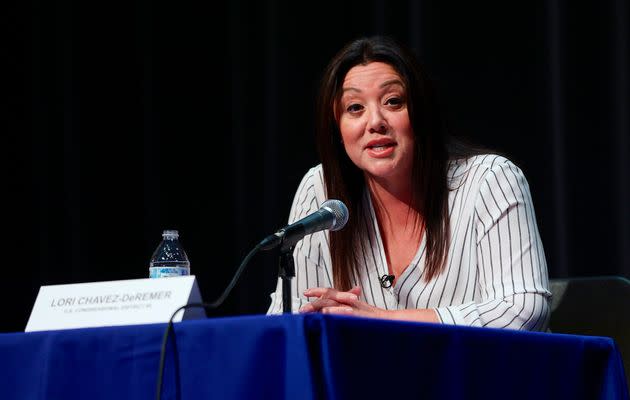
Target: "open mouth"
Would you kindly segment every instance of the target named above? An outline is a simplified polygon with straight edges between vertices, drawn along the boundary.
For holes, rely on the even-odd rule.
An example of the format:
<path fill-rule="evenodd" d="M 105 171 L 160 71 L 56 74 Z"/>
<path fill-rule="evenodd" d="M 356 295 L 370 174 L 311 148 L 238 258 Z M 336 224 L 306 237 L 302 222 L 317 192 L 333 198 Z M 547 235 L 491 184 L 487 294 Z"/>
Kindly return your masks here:
<path fill-rule="evenodd" d="M 372 157 L 377 158 L 385 158 L 390 156 L 393 154 L 396 143 L 394 142 L 389 142 L 385 143 L 380 143 L 366 146 L 367 153 Z"/>
<path fill-rule="evenodd" d="M 374 151 L 382 151 L 394 146 L 394 143 L 390 143 L 386 144 L 372 146 L 368 146 L 368 149 L 370 149 Z"/>

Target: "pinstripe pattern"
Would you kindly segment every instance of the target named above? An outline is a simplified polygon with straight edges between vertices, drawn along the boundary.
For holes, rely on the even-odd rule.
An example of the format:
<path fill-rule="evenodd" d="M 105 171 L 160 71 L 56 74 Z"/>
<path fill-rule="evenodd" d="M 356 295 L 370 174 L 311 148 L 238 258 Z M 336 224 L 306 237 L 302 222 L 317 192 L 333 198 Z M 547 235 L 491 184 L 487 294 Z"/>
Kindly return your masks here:
<path fill-rule="evenodd" d="M 362 287 L 362 300 L 384 309 L 435 308 L 442 323 L 463 325 L 532 330 L 546 330 L 549 318 L 549 285 L 544 251 L 539 234 L 528 184 L 521 170 L 504 157 L 488 154 L 451 162 L 449 170 L 449 204 L 451 239 L 445 271 L 429 283 L 423 281 L 426 244 L 423 238 L 413 260 L 392 288 L 382 288 L 378 280 L 388 269 L 376 218 L 367 190 L 363 200 L 366 204 L 363 221 L 366 225 L 368 234 L 360 243 L 361 266 L 352 279 Z M 293 284 L 294 311 L 308 300 L 301 295 L 306 288 L 315 286 L 332 287 L 332 274 L 327 232 L 318 232 L 304 238 L 295 248 L 296 274 Z M 290 213 L 289 224 L 318 210 L 321 203 L 326 200 L 321 164 L 309 170 L 298 187 Z M 272 295 L 268 314 L 280 313 L 282 309 L 281 280 Z"/>

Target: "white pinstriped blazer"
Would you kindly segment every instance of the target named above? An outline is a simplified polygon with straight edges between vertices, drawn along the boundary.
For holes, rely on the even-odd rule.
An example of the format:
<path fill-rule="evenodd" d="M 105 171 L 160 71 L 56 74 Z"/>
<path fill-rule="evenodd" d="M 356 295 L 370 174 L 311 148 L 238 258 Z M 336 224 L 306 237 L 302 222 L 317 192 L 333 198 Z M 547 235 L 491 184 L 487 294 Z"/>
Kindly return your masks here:
<path fill-rule="evenodd" d="M 367 189 L 364 196 L 366 214 L 362 219 L 367 226 L 369 235 L 362 240 L 360 252 L 364 258 L 357 274 L 353 274 L 353 284 L 362 286 L 361 299 L 372 305 L 387 309 L 434 308 L 443 323 L 450 324 L 545 331 L 547 327 L 550 313 L 550 296 L 547 267 L 528 184 L 522 171 L 509 160 L 501 156 L 487 154 L 450 162 L 448 175 L 451 239 L 445 271 L 427 283 L 423 279 L 426 243 L 423 237 L 415 256 L 410 264 L 392 287 L 383 289 L 378 279 L 389 272 L 375 214 Z M 296 245 L 294 253 L 296 273 L 292 286 L 294 312 L 308 300 L 301 294 L 309 287 L 332 287 L 332 271 L 327 231 L 320 231 L 306 237 Z M 322 168 L 319 164 L 305 174 L 296 192 L 290 213 L 289 224 L 317 211 L 326 198 Z M 272 295 L 268 315 L 282 312 L 281 279 Z"/>

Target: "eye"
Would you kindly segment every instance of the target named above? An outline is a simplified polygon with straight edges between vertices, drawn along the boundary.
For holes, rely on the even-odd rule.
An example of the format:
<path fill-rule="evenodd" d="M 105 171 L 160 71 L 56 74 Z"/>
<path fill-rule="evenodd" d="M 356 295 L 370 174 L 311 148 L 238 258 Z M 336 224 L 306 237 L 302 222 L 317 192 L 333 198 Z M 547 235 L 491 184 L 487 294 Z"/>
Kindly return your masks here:
<path fill-rule="evenodd" d="M 350 105 L 346 107 L 346 111 L 350 113 L 355 113 L 360 112 L 363 108 L 363 106 L 359 104 L 355 103 L 354 104 L 350 104 Z"/>
<path fill-rule="evenodd" d="M 404 100 L 400 97 L 390 97 L 392 98 L 388 98 L 385 103 L 395 108 L 399 108 L 404 104 Z"/>

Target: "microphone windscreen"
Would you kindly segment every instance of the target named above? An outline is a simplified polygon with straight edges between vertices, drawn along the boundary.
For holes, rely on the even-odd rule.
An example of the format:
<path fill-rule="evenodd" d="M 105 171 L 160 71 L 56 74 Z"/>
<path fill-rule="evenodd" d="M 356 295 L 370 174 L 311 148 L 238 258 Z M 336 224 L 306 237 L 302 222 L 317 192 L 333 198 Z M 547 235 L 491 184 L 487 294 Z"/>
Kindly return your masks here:
<path fill-rule="evenodd" d="M 348 222 L 349 214 L 348 210 L 346 206 L 342 201 L 335 199 L 330 199 L 323 202 L 320 208 L 325 209 L 329 211 L 335 216 L 335 220 L 330 230 L 335 231 L 342 229 L 346 224 Z"/>

